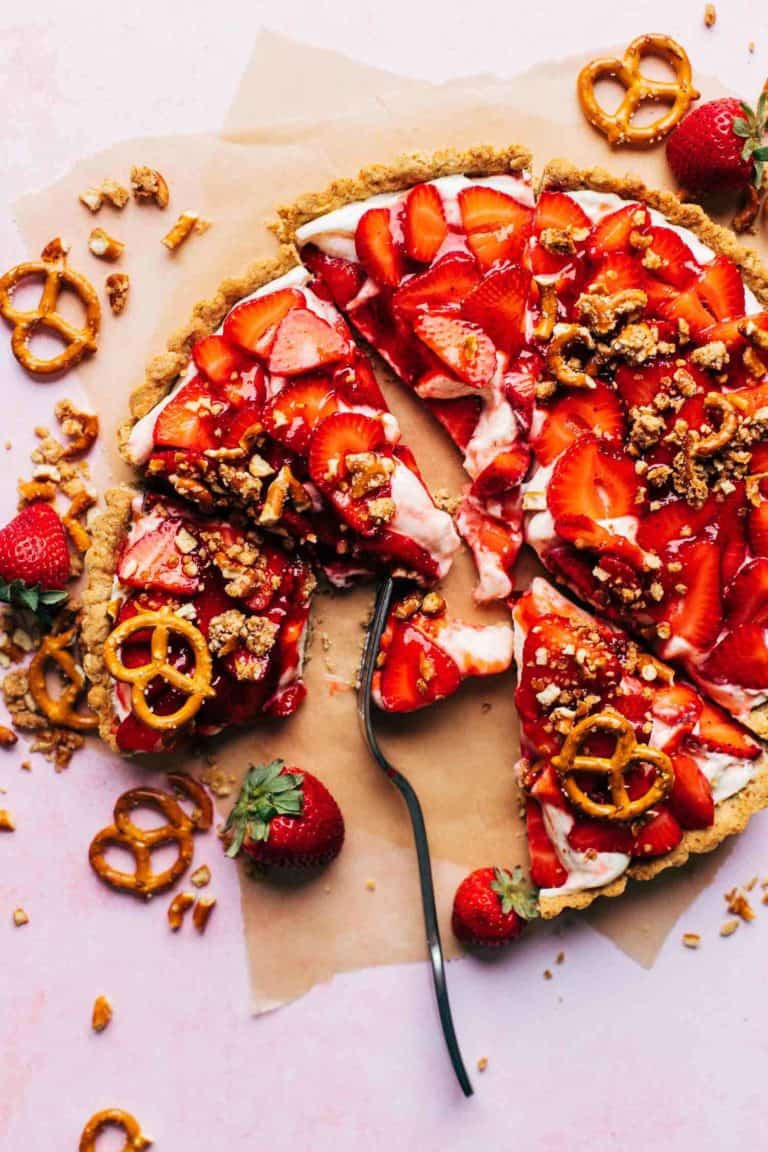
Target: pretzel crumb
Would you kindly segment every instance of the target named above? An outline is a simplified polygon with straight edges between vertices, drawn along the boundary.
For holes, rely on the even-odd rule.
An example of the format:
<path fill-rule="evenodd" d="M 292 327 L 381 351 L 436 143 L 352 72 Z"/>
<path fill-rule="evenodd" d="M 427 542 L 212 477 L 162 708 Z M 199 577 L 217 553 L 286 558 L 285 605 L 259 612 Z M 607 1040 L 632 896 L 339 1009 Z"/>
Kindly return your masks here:
<path fill-rule="evenodd" d="M 376 881 L 373 879 L 367 879 L 365 883 L 365 887 L 367 891 L 374 892 L 376 889 Z"/>
<path fill-rule="evenodd" d="M 88 239 L 88 247 L 91 254 L 100 259 L 113 262 L 119 259 L 125 248 L 125 244 L 109 234 L 103 228 L 94 228 L 91 232 Z"/>
<path fill-rule="evenodd" d="M 193 893 L 182 891 L 174 896 L 169 905 L 167 912 L 167 916 L 168 922 L 172 931 L 176 932 L 181 928 L 186 914 L 195 902 L 195 897 Z"/>
<path fill-rule="evenodd" d="M 31 761 L 27 760 L 21 761 L 20 767 L 22 770 L 30 772 L 32 771 L 32 766 Z"/>
<path fill-rule="evenodd" d="M 550 980 L 554 977 L 550 969 L 545 969 L 543 973 L 543 978 L 546 980 Z"/>
<path fill-rule="evenodd" d="M 78 196 L 79 201 L 93 214 L 97 213 L 101 209 L 103 202 L 103 196 L 101 191 L 96 188 L 88 188 Z"/>
<path fill-rule="evenodd" d="M 191 883 L 197 888 L 201 888 L 205 887 L 210 883 L 211 877 L 211 873 L 210 868 L 206 865 L 202 865 L 191 874 L 190 879 Z"/>
<path fill-rule="evenodd" d="M 719 933 L 721 937 L 727 937 L 733 935 L 739 927 L 739 921 L 735 919 L 732 919 L 725 922 L 721 927 Z"/>
<path fill-rule="evenodd" d="M 564 962 L 565 956 L 564 951 L 560 951 L 556 957 L 556 964 L 560 965 Z"/>
<path fill-rule="evenodd" d="M 187 240 L 194 230 L 196 232 L 199 219 L 198 213 L 186 211 L 181 213 L 174 225 L 162 239 L 163 245 L 172 253 L 178 250 Z"/>
<path fill-rule="evenodd" d="M 704 11 L 704 21 L 705 27 L 710 28 L 715 25 L 717 17 L 717 13 L 715 5 L 712 3 L 706 3 Z"/>
<path fill-rule="evenodd" d="M 17 907 L 13 913 L 13 921 L 16 926 L 19 927 L 23 926 L 29 923 L 29 918 L 26 912 L 22 907 Z"/>
<path fill-rule="evenodd" d="M 682 940 L 683 944 L 686 948 L 693 949 L 698 949 L 701 943 L 701 938 L 700 934 L 691 932 L 683 933 Z"/>
<path fill-rule="evenodd" d="M 60 237 L 55 237 L 45 245 L 41 253 L 41 258 L 44 262 L 51 263 L 57 263 L 65 259 L 70 250 L 70 246 L 62 241 Z"/>
<path fill-rule="evenodd" d="M 122 210 L 128 203 L 130 196 L 129 190 L 125 186 L 110 178 L 106 178 L 102 183 L 98 191 L 102 197 L 118 210 Z"/>
<path fill-rule="evenodd" d="M 750 41 L 748 45 L 748 50 L 750 54 L 754 54 L 754 53 L 756 49 L 756 45 L 754 41 Z"/>
<path fill-rule="evenodd" d="M 740 888 L 735 888 L 725 894 L 725 898 L 728 911 L 737 916 L 745 922 L 749 922 L 755 919 L 755 914 L 747 897 Z"/>
<path fill-rule="evenodd" d="M 99 1033 L 103 1032 L 111 1022 L 113 1013 L 111 1004 L 107 997 L 101 995 L 96 998 L 93 1007 L 91 1025 L 94 1032 Z"/>
<path fill-rule="evenodd" d="M 487 1069 L 488 1063 L 487 1057 L 480 1057 L 477 1062 L 477 1068 L 478 1072 L 483 1072 Z"/>
<path fill-rule="evenodd" d="M 131 189 L 135 200 L 146 202 L 152 201 L 161 209 L 167 208 L 170 198 L 169 190 L 166 180 L 158 171 L 146 166 L 133 166 L 130 173 Z"/>
<path fill-rule="evenodd" d="M 118 316 L 123 312 L 127 304 L 130 286 L 130 277 L 125 273 L 112 273 L 106 279 L 105 284 L 108 303 L 114 316 Z"/>
<path fill-rule="evenodd" d="M 0 832 L 14 832 L 16 829 L 15 823 L 11 813 L 5 809 L 0 809 Z"/>
<path fill-rule="evenodd" d="M 216 903 L 216 899 L 212 897 L 200 897 L 195 905 L 193 913 L 193 923 L 198 933 L 203 934 L 206 929 Z"/>
<path fill-rule="evenodd" d="M 6 748 L 14 746 L 18 741 L 18 736 L 12 729 L 4 725 L 0 725 L 0 747 L 4 747 Z"/>

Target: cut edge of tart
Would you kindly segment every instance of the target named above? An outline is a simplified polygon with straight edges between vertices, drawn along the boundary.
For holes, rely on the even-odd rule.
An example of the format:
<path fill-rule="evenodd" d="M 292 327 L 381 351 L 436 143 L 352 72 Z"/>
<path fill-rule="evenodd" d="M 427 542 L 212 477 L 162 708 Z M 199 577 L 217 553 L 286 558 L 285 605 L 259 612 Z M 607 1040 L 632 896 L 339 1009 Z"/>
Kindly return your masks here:
<path fill-rule="evenodd" d="M 557 887 L 541 887 L 538 898 L 540 915 L 547 920 L 567 909 L 585 909 L 599 896 L 614 897 L 623 894 L 629 879 L 650 880 L 666 869 L 684 865 L 690 856 L 711 852 L 728 837 L 742 832 L 754 814 L 768 806 L 768 756 L 763 748 L 754 758 L 755 774 L 742 788 L 714 805 L 714 822 L 706 827 L 683 830 L 680 840 L 671 850 L 645 860 L 629 856 L 629 863 L 620 874 L 604 885 L 568 888 L 559 893 Z M 620 628 L 601 619 L 557 590 L 544 577 L 537 577 L 519 598 L 513 611 L 515 626 L 516 659 L 519 685 L 525 677 L 523 649 L 529 629 L 522 626 L 521 611 L 526 601 L 533 606 L 535 619 L 546 623 L 552 613 L 563 616 L 582 627 L 603 629 L 637 647 Z M 658 670 L 660 681 L 691 691 L 685 681 L 676 680 L 673 670 L 647 652 L 648 660 Z M 523 731 L 524 722 L 521 716 L 521 730 L 524 752 L 532 748 Z M 557 855 L 556 850 L 545 829 L 549 849 Z M 730 721 L 732 728 L 739 729 L 736 721 Z M 675 745 L 677 753 L 685 745 Z"/>

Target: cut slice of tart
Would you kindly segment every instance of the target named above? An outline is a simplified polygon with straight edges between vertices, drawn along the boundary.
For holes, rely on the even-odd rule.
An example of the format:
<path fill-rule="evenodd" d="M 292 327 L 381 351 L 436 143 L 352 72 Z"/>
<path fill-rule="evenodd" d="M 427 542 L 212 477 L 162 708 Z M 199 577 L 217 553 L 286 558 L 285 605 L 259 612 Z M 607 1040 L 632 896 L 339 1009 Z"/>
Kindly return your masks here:
<path fill-rule="evenodd" d="M 143 469 L 148 482 L 183 497 L 206 512 L 239 510 L 265 532 L 292 539 L 316 559 L 337 584 L 387 566 L 428 584 L 446 574 L 459 541 L 450 516 L 435 506 L 382 394 L 365 354 L 355 344 L 347 325 L 332 302 L 313 290 L 310 271 L 298 266 L 260 284 L 230 307 L 216 331 L 191 341 L 191 363 L 122 436 L 125 457 Z"/>
<path fill-rule="evenodd" d="M 248 724 L 260 715 L 289 716 L 303 701 L 302 662 L 314 577 L 301 557 L 235 519 L 208 518 L 165 496 L 115 489 L 107 494 L 107 510 L 96 525 L 87 561 L 89 578 L 83 632 L 86 671 L 91 682 L 90 703 L 99 716 L 102 737 L 124 754 L 166 751 L 196 735 L 212 736 L 227 727 Z"/>
<path fill-rule="evenodd" d="M 472 482 L 457 523 L 476 554 L 481 578 L 477 597 L 484 600 L 507 596 L 512 588 L 511 571 L 520 543 L 519 486 L 529 463 L 526 432 L 540 360 L 532 338 L 533 316 L 539 306 L 539 291 L 524 260 L 535 217 L 533 189 L 518 151 L 505 158 L 506 169 L 487 176 L 447 175 L 392 192 L 359 199 L 311 220 L 294 213 L 289 222 L 305 264 L 314 272 L 322 289 L 397 374 L 421 398 L 458 447 Z"/>
<path fill-rule="evenodd" d="M 568 288 L 560 294 L 560 320 L 547 354 L 547 366 L 538 383 L 531 435 L 533 466 L 523 486 L 525 537 L 551 572 L 585 600 L 644 639 L 663 658 L 677 663 L 729 712 L 763 736 L 768 732 L 768 535 L 763 530 L 768 460 L 768 314 L 759 308 L 768 301 L 767 284 L 755 260 L 694 207 L 598 173 L 577 173 L 560 165 L 551 169 L 537 212 L 547 197 L 572 202 L 584 213 L 590 228 L 573 261 Z"/>
<path fill-rule="evenodd" d="M 404 595 L 392 606 L 382 638 L 372 689 L 373 699 L 382 710 L 393 712 L 410 712 L 429 706 L 453 694 L 465 679 L 498 674 L 507 670 L 512 663 L 513 635 L 510 625 L 506 622 L 482 625 L 471 625 L 449 616 L 444 598 L 436 591 L 424 594 L 414 592 Z"/>
<path fill-rule="evenodd" d="M 742 831 L 753 812 L 768 805 L 768 768 L 763 750 L 750 733 L 617 627 L 593 616 L 564 597 L 541 577 L 516 602 L 513 612 L 518 683 L 515 698 L 521 724 L 523 757 L 516 770 L 524 794 L 532 879 L 539 889 L 540 914 L 550 918 L 567 907 L 584 908 L 598 895 L 618 896 L 629 878 L 650 879 L 664 869 L 684 863 L 690 854 L 712 851 L 726 836 Z"/>

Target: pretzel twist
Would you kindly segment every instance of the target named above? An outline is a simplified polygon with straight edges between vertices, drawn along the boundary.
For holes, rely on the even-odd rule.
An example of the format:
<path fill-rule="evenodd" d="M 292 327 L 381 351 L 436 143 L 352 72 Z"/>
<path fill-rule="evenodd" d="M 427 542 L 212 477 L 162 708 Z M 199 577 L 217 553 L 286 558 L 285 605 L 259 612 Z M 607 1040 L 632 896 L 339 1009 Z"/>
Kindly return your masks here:
<path fill-rule="evenodd" d="M 669 793 L 674 783 L 674 770 L 670 758 L 662 751 L 637 742 L 632 724 L 625 717 L 610 708 L 602 712 L 587 716 L 572 727 L 566 738 L 560 753 L 552 758 L 552 763 L 558 773 L 562 787 L 571 803 L 586 815 L 602 819 L 625 822 L 637 818 L 663 800 Z M 650 764 L 656 770 L 653 782 L 645 794 L 632 800 L 626 788 L 625 774 L 632 765 L 641 763 Z M 607 733 L 616 736 L 616 744 L 611 757 L 580 755 L 579 750 L 587 738 L 595 732 Z M 581 773 L 595 773 L 606 777 L 612 802 L 598 802 L 588 795 L 574 777 Z"/>
<path fill-rule="evenodd" d="M 567 387 L 585 389 L 592 389 L 596 386 L 593 377 L 586 371 L 571 364 L 572 350 L 575 346 L 580 345 L 590 351 L 594 351 L 595 343 L 590 331 L 585 327 L 573 324 L 556 325 L 547 352 L 547 367 L 559 384 Z"/>
<path fill-rule="evenodd" d="M 732 402 L 727 396 L 714 392 L 709 392 L 704 399 L 705 409 L 719 412 L 721 419 L 719 427 L 707 435 L 690 441 L 689 446 L 689 454 L 693 457 L 703 457 L 707 458 L 715 455 L 730 443 L 739 428 L 739 419 L 738 414 Z"/>
<path fill-rule="evenodd" d="M 11 345 L 13 353 L 17 360 L 28 372 L 39 375 L 49 375 L 72 368 L 88 353 L 96 351 L 102 310 L 95 289 L 85 277 L 66 266 L 62 259 L 54 263 L 43 261 L 29 261 L 18 265 L 0 277 L 0 314 L 12 326 Z M 32 277 L 45 279 L 38 307 L 27 311 L 15 308 L 12 302 L 13 292 L 21 281 Z M 62 339 L 66 346 L 59 354 L 49 359 L 43 359 L 33 354 L 29 345 L 32 334 L 41 329 L 48 330 Z M 81 300 L 85 309 L 85 323 L 82 328 L 65 319 L 57 310 L 58 298 L 63 287 L 71 289 Z"/>
<path fill-rule="evenodd" d="M 117 1108 L 110 1108 L 96 1113 L 87 1123 L 81 1135 L 79 1146 L 79 1152 L 96 1152 L 98 1138 L 104 1129 L 110 1126 L 121 1128 L 125 1134 L 125 1141 L 121 1152 L 143 1152 L 152 1145 L 152 1141 L 142 1133 L 139 1123 L 133 1115 Z"/>
<path fill-rule="evenodd" d="M 98 726 L 98 718 L 93 715 L 84 715 L 76 710 L 77 703 L 86 686 L 84 673 L 68 649 L 75 639 L 74 627 L 64 632 L 46 635 L 43 639 L 29 666 L 28 675 L 29 687 L 38 709 L 55 725 L 81 732 L 94 731 Z M 50 661 L 57 665 L 63 676 L 68 682 L 57 698 L 53 698 L 48 691 L 46 680 L 46 665 Z"/>
<path fill-rule="evenodd" d="M 175 730 L 194 718 L 206 698 L 215 695 L 211 687 L 212 673 L 212 658 L 204 636 L 188 619 L 175 615 L 168 607 L 156 611 L 141 612 L 125 620 L 114 629 L 104 644 L 104 657 L 107 668 L 115 678 L 132 686 L 131 699 L 133 712 L 148 727 L 160 731 Z M 186 695 L 187 699 L 179 709 L 167 715 L 159 715 L 152 711 L 146 699 L 146 692 L 151 681 L 158 677 Z M 150 645 L 151 657 L 149 663 L 128 668 L 122 661 L 119 654 L 120 647 L 134 632 L 151 629 Z M 170 633 L 181 635 L 189 644 L 196 659 L 193 674 L 183 673 L 167 660 Z"/>
<path fill-rule="evenodd" d="M 615 147 L 627 144 L 643 147 L 653 146 L 673 129 L 700 94 L 693 85 L 690 61 L 684 49 L 668 35 L 650 32 L 631 41 L 622 58 L 602 57 L 587 64 L 580 72 L 577 83 L 578 98 L 587 120 Z M 597 100 L 595 84 L 604 79 L 615 79 L 626 91 L 616 112 L 608 113 Z M 648 55 L 663 59 L 675 74 L 674 82 L 649 79 L 640 70 L 641 60 Z M 670 108 L 649 124 L 637 126 L 631 122 L 642 102 L 667 103 Z"/>

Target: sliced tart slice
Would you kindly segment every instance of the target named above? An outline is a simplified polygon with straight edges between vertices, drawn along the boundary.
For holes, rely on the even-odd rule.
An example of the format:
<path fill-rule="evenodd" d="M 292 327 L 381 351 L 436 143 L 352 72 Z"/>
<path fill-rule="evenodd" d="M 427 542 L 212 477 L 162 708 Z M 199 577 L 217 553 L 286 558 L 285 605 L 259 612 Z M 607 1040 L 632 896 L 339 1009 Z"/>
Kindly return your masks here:
<path fill-rule="evenodd" d="M 303 260 L 316 276 L 318 285 L 401 378 L 423 400 L 460 449 L 471 482 L 466 510 L 456 520 L 476 555 L 481 576 L 477 597 L 486 601 L 512 592 L 511 570 L 520 542 L 519 485 L 530 463 L 525 434 L 540 360 L 530 343 L 532 307 L 539 294 L 525 258 L 535 219 L 533 192 L 527 173 L 519 169 L 485 177 L 445 176 L 403 190 L 351 203 L 301 225 L 295 233 Z M 488 556 L 488 524 L 507 529 L 504 546 Z"/>
<path fill-rule="evenodd" d="M 303 650 L 315 578 L 306 562 L 251 527 L 214 517 L 206 518 L 168 497 L 117 489 L 107 494 L 107 511 L 96 525 L 88 561 L 89 577 L 83 634 L 87 651 L 86 668 L 92 684 L 91 704 L 99 716 L 102 737 L 123 754 L 168 751 L 196 735 L 211 736 L 227 727 L 248 724 L 261 715 L 284 717 L 294 712 L 306 695 L 302 677 Z"/>
<path fill-rule="evenodd" d="M 392 608 L 381 640 L 379 658 L 373 681 L 372 692 L 377 705 L 385 711 L 406 712 L 418 710 L 453 695 L 465 678 L 498 674 L 507 670 L 512 662 L 513 635 L 509 623 L 470 625 L 449 616 L 444 598 L 436 591 L 413 593 L 403 596 Z"/>
<path fill-rule="evenodd" d="M 768 805 L 768 768 L 763 750 L 749 732 L 622 631 L 576 606 L 540 577 L 535 579 L 513 608 L 518 684 L 515 697 L 521 724 L 523 757 L 516 770 L 525 798 L 532 880 L 539 888 L 540 913 L 548 918 L 569 907 L 584 908 L 598 895 L 619 895 L 630 877 L 648 880 L 664 869 L 684 863 L 690 854 L 713 850 L 726 836 L 742 831 L 753 812 Z"/>
<path fill-rule="evenodd" d="M 124 438 L 124 451 L 129 461 L 142 467 L 148 480 L 192 502 L 206 512 L 240 510 L 263 531 L 294 539 L 322 564 L 338 584 L 387 564 L 428 584 L 446 574 L 459 541 L 450 516 L 435 506 L 365 357 L 334 304 L 312 290 L 309 271 L 299 267 L 261 285 L 230 308 L 217 331 L 191 344 L 192 362 L 170 390 L 145 412 Z"/>

